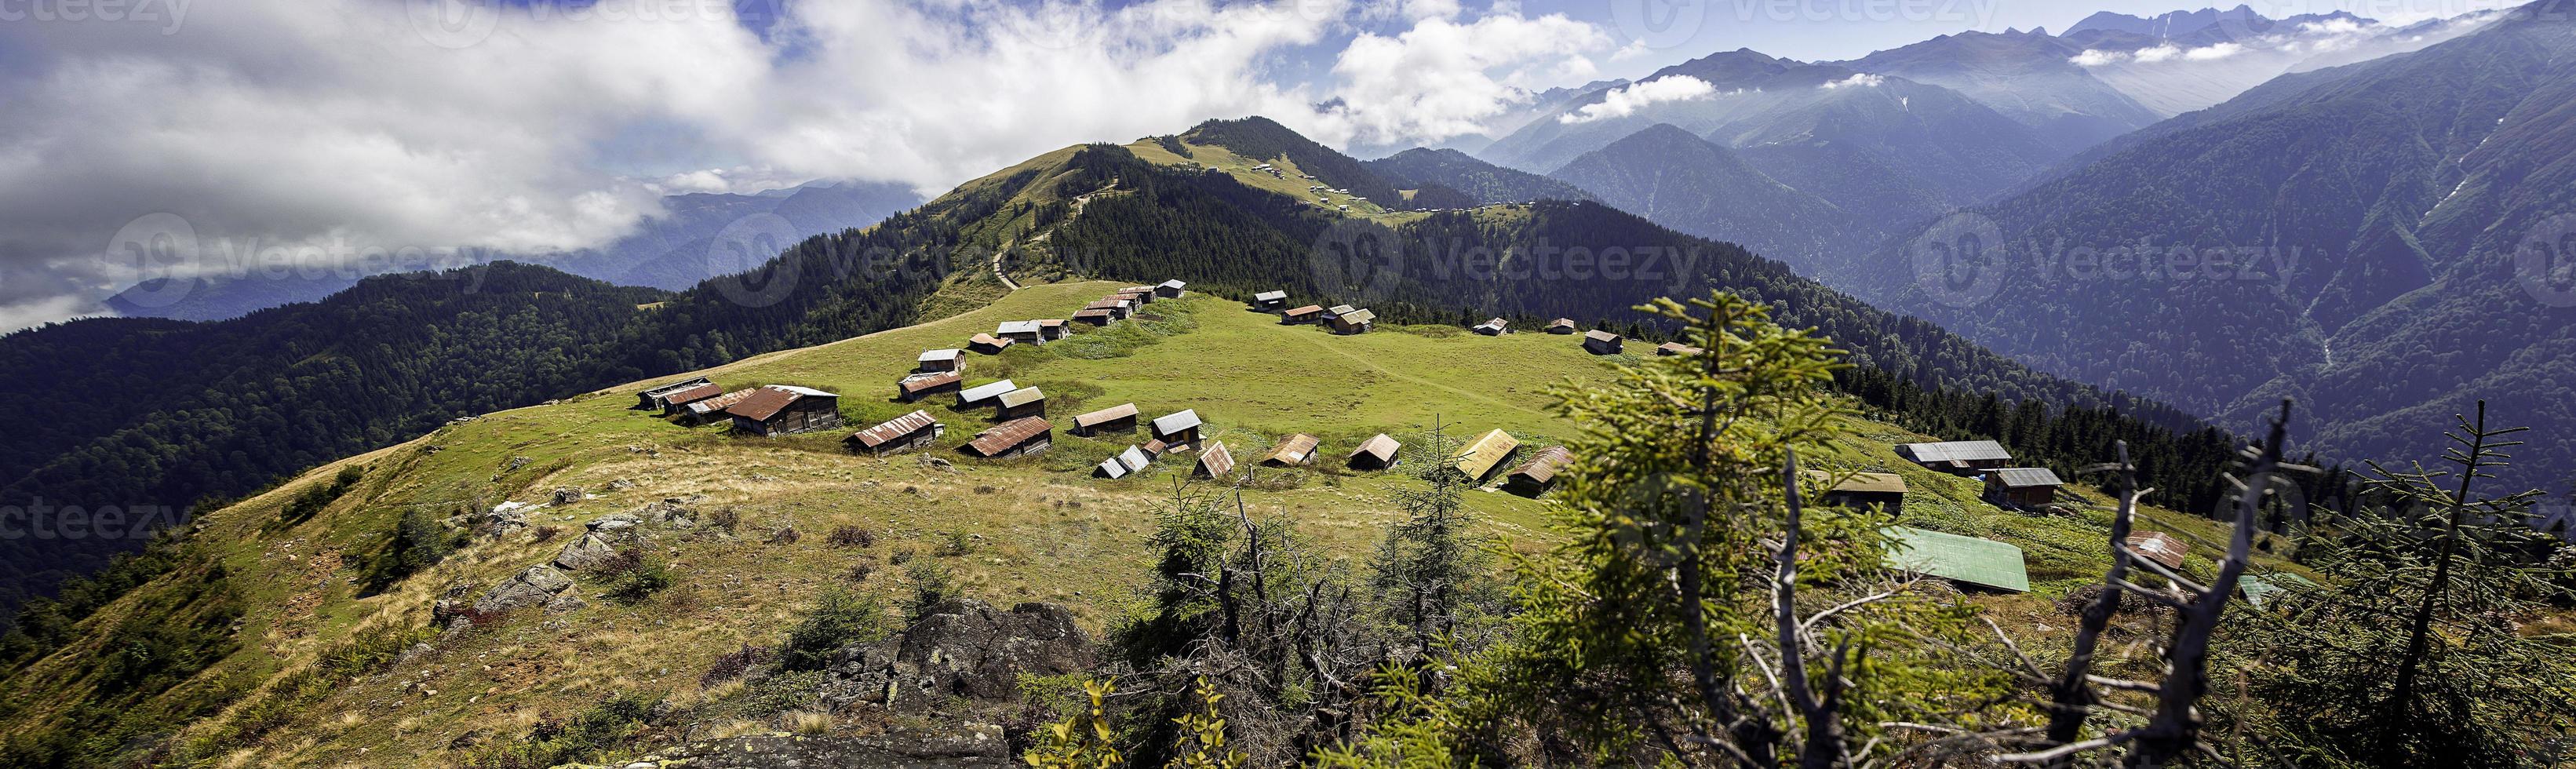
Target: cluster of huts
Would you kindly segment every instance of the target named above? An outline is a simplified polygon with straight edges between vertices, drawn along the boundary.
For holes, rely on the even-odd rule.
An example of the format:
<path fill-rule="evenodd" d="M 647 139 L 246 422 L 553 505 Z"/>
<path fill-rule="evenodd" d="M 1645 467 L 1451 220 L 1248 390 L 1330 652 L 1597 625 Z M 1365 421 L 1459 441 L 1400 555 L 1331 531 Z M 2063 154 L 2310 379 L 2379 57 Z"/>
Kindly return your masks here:
<path fill-rule="evenodd" d="M 705 424 L 727 419 L 735 432 L 763 436 L 775 436 L 838 428 L 842 423 L 836 393 L 794 385 L 772 384 L 727 391 L 704 377 L 649 388 L 639 394 L 638 410 L 657 410 L 691 424 Z"/>
<path fill-rule="evenodd" d="M 1375 316 L 1372 310 L 1345 304 L 1328 307 L 1312 304 L 1286 309 L 1286 294 L 1283 290 L 1257 293 L 1253 303 L 1256 308 L 1279 313 L 1282 324 L 1290 325 L 1323 324 L 1339 335 L 1367 333 L 1374 328 Z"/>

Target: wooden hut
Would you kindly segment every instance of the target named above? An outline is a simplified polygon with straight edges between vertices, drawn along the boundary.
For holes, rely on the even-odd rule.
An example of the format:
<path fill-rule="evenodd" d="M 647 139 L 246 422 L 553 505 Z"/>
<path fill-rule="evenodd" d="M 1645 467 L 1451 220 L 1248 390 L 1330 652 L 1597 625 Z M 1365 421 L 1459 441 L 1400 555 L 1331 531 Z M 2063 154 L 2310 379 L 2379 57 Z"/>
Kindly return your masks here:
<path fill-rule="evenodd" d="M 1112 295 L 1127 300 L 1138 306 L 1151 303 L 1154 298 L 1154 288 L 1149 286 L 1127 287 L 1116 292 Z"/>
<path fill-rule="evenodd" d="M 1278 311 L 1284 308 L 1287 295 L 1285 291 L 1276 290 L 1255 293 L 1252 305 L 1257 309 L 1268 311 Z"/>
<path fill-rule="evenodd" d="M 1585 333 L 1582 345 L 1585 350 L 1597 355 L 1610 355 L 1620 353 L 1623 349 L 1623 338 L 1618 334 L 1596 329 Z"/>
<path fill-rule="evenodd" d="M 1470 483 L 1480 483 L 1517 449 L 1518 440 L 1498 428 L 1481 436 L 1469 444 L 1453 465 Z"/>
<path fill-rule="evenodd" d="M 1381 433 L 1363 442 L 1349 455 L 1347 465 L 1355 469 L 1372 470 L 1385 469 L 1394 465 L 1400 448 L 1400 443 L 1389 435 Z"/>
<path fill-rule="evenodd" d="M 993 355 L 998 355 L 1014 343 L 1012 339 L 997 337 L 987 334 L 979 333 L 970 339 L 969 349 L 980 354 Z"/>
<path fill-rule="evenodd" d="M 1089 436 L 1132 433 L 1138 424 L 1139 410 L 1132 402 L 1075 416 L 1071 431 L 1078 436 Z"/>
<path fill-rule="evenodd" d="M 728 408 L 735 432 L 768 437 L 842 427 L 837 394 L 793 385 L 767 385 Z"/>
<path fill-rule="evenodd" d="M 2127 548 L 2137 555 L 2148 559 L 2178 573 L 2182 568 L 2190 547 L 2182 540 L 2167 532 L 2146 532 L 2132 533 L 2126 540 Z"/>
<path fill-rule="evenodd" d="M 1010 380 L 1005 379 L 995 382 L 963 389 L 959 392 L 958 405 L 960 409 L 973 408 L 994 404 L 1000 396 L 1021 389 Z"/>
<path fill-rule="evenodd" d="M 1505 318 L 1496 317 L 1471 328 L 1476 333 L 1491 336 L 1498 336 L 1504 334 L 1508 328 L 1508 322 Z"/>
<path fill-rule="evenodd" d="M 1165 281 L 1154 288 L 1153 293 L 1157 298 L 1180 298 L 1185 292 L 1186 282 L 1176 279 Z"/>
<path fill-rule="evenodd" d="M 1155 418 L 1151 423 L 1152 437 L 1169 446 L 1194 445 L 1199 439 L 1203 424 L 1193 408 Z"/>
<path fill-rule="evenodd" d="M 1131 300 L 1115 295 L 1103 299 L 1088 304 L 1082 309 L 1106 311 L 1114 318 L 1124 318 L 1133 313 L 1137 304 Z"/>
<path fill-rule="evenodd" d="M 1135 445 L 1130 445 L 1126 450 L 1102 462 L 1094 472 L 1101 477 L 1115 479 L 1143 469 L 1150 464 L 1151 459 Z"/>
<path fill-rule="evenodd" d="M 1656 354 L 1660 356 L 1689 356 L 1701 354 L 1703 349 L 1692 346 L 1684 345 L 1678 342 L 1668 342 L 1656 347 Z"/>
<path fill-rule="evenodd" d="M 641 410 L 667 410 L 671 405 L 667 397 L 672 394 L 699 388 L 711 384 L 707 377 L 696 377 L 690 379 L 656 386 L 639 392 L 639 405 L 635 408 Z"/>
<path fill-rule="evenodd" d="M 1052 425 L 1042 417 L 1029 417 L 1000 424 L 981 432 L 965 447 L 969 452 L 988 459 L 998 459 L 1037 454 L 1050 447 Z"/>
<path fill-rule="evenodd" d="M 1373 310 L 1359 309 L 1350 312 L 1338 314 L 1328 320 L 1333 330 L 1337 334 L 1354 334 L 1365 333 L 1373 328 L 1374 318 Z"/>
<path fill-rule="evenodd" d="M 718 385 L 709 383 L 697 385 L 683 390 L 666 393 L 656 397 L 656 400 L 664 404 L 662 408 L 665 415 L 684 414 L 686 405 L 722 395 L 725 391 Z"/>
<path fill-rule="evenodd" d="M 1020 343 L 1041 343 L 1045 340 L 1040 322 L 1035 320 L 1024 320 L 999 323 L 992 336 Z"/>
<path fill-rule="evenodd" d="M 1876 507 L 1884 514 L 1892 516 L 1901 515 L 1907 487 L 1902 477 L 1891 473 L 1864 472 L 1841 474 L 1817 470 L 1806 470 L 1804 476 L 1819 481 L 1829 480 L 1838 475 L 1845 476 L 1818 498 L 1823 504 L 1855 508 Z"/>
<path fill-rule="evenodd" d="M 1356 312 L 1360 308 L 1347 304 L 1339 304 L 1325 309 L 1321 317 L 1326 321 L 1330 321 L 1346 313 Z"/>
<path fill-rule="evenodd" d="M 1302 466 L 1310 462 L 1320 443 L 1320 439 L 1312 435 L 1300 433 L 1285 438 L 1275 445 L 1259 460 L 1258 464 L 1275 467 L 1285 467 Z"/>
<path fill-rule="evenodd" d="M 1073 321 L 1098 326 L 1106 326 L 1115 321 L 1117 317 L 1114 311 L 1107 309 L 1087 309 L 1074 312 L 1071 317 Z"/>
<path fill-rule="evenodd" d="M 1066 319 L 1042 319 L 1033 321 L 1037 325 L 1041 341 L 1051 341 L 1063 339 L 1071 333 Z"/>
<path fill-rule="evenodd" d="M 898 398 L 905 402 L 912 402 L 937 394 L 958 392 L 962 386 L 963 373 L 953 372 L 912 374 L 898 383 Z"/>
<path fill-rule="evenodd" d="M 1312 323 L 1321 319 L 1326 311 L 1321 305 L 1307 305 L 1283 311 L 1281 317 L 1282 323 L 1291 325 Z"/>
<path fill-rule="evenodd" d="M 2064 483 L 2048 468 L 1999 468 L 1985 473 L 1986 495 L 1989 501 L 1999 505 L 2034 506 L 2053 503 L 2056 489 Z"/>
<path fill-rule="evenodd" d="M 1199 453 L 1194 473 L 1195 476 L 1213 479 L 1224 479 L 1231 475 L 1235 467 L 1235 463 L 1223 441 L 1213 441 Z"/>
<path fill-rule="evenodd" d="M 871 454 L 882 455 L 929 446 L 944 434 L 944 427 L 926 411 L 918 410 L 855 433 L 845 440 L 856 450 Z"/>
<path fill-rule="evenodd" d="M 960 372 L 963 367 L 963 351 L 958 349 L 938 349 L 924 351 L 918 356 L 916 370 L 923 373 Z"/>
<path fill-rule="evenodd" d="M 688 421 L 697 424 L 704 424 L 727 416 L 727 408 L 753 395 L 760 388 L 746 388 L 691 402 L 683 407 Z"/>
<path fill-rule="evenodd" d="M 1578 329 L 1576 324 L 1573 320 L 1565 318 L 1557 318 L 1545 327 L 1546 332 L 1552 334 L 1568 335 L 1576 333 Z"/>
<path fill-rule="evenodd" d="M 1045 396 L 1039 388 L 1034 386 L 1005 393 L 997 398 L 998 407 L 995 419 L 1005 421 L 1035 416 L 1043 416 L 1046 411 Z"/>
<path fill-rule="evenodd" d="M 2003 468 L 2012 462 L 2012 455 L 1997 442 L 1989 440 L 1902 444 L 1893 449 L 1899 456 L 1932 469 L 1963 475 L 1973 474 L 1978 470 Z"/>
<path fill-rule="evenodd" d="M 1558 472 L 1571 463 L 1574 457 L 1568 449 L 1560 446 L 1542 450 L 1508 474 L 1504 487 L 1508 491 L 1525 496 L 1534 497 L 1541 495 L 1551 486 Z"/>

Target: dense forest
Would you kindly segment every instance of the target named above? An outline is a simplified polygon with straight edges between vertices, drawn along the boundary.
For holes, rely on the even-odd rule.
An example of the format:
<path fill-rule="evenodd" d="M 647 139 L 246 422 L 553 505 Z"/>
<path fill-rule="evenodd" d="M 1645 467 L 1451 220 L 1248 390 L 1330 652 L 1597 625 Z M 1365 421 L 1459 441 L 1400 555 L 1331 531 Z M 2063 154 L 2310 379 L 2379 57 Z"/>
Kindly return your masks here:
<path fill-rule="evenodd" d="M 1572 200 L 1594 200 L 1595 196 L 1582 188 L 1557 179 L 1490 164 L 1454 149 L 1415 148 L 1385 158 L 1363 162 L 1369 170 L 1396 186 L 1409 189 L 1434 185 L 1452 189 L 1480 203 L 1526 203 L 1541 199 Z"/>

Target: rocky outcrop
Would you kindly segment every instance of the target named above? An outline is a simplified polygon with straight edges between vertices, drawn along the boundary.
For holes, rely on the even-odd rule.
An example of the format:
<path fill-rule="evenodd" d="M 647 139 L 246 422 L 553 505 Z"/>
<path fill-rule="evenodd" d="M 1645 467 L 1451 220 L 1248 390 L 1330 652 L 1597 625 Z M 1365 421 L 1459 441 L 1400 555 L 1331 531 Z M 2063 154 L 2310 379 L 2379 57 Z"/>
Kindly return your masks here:
<path fill-rule="evenodd" d="M 478 615 L 492 615 L 532 606 L 547 606 L 558 603 L 558 596 L 578 602 L 579 598 L 571 597 L 566 593 L 573 585 L 571 578 L 560 570 L 548 565 L 538 565 L 530 568 L 495 586 L 472 604 L 471 610 Z"/>
<path fill-rule="evenodd" d="M 601 517 L 587 524 L 585 533 L 564 547 L 552 564 L 559 568 L 575 571 L 588 570 L 616 555 L 619 549 L 642 543 L 642 539 L 638 528 L 643 521 L 635 514 L 620 513 Z"/>
<path fill-rule="evenodd" d="M 632 763 L 610 765 L 628 769 L 802 769 L 818 767 L 839 767 L 851 769 L 904 769 L 914 767 L 969 769 L 997 769 L 1014 765 L 1001 728 L 984 724 L 969 724 L 956 731 L 940 733 L 899 730 L 866 737 L 813 736 L 747 736 L 708 741 L 661 751 Z"/>
<path fill-rule="evenodd" d="M 836 707 L 853 701 L 895 706 L 925 704 L 949 697 L 999 701 L 1016 695 L 1019 674 L 1056 675 L 1090 669 L 1095 659 L 1094 643 L 1075 623 L 1071 612 L 1060 605 L 1024 602 L 1006 611 L 967 598 L 943 606 L 894 637 L 878 643 L 840 649 L 821 695 Z"/>

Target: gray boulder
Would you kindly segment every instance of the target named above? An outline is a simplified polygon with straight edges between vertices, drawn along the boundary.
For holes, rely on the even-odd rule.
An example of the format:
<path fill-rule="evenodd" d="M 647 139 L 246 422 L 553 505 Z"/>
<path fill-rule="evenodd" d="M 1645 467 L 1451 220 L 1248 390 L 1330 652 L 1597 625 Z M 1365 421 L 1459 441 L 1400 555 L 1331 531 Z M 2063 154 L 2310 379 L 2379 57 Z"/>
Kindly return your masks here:
<path fill-rule="evenodd" d="M 479 614 L 495 614 L 532 606 L 539 606 L 551 603 L 556 595 L 572 587 L 573 583 L 569 576 L 549 565 L 538 565 L 530 568 L 495 586 L 473 604 L 472 609 Z"/>
<path fill-rule="evenodd" d="M 587 570 L 616 555 L 617 548 L 613 538 L 592 530 L 565 546 L 553 563 L 555 567 L 575 571 Z"/>
<path fill-rule="evenodd" d="M 1033 602 L 1019 604 L 1006 611 L 972 599 L 963 599 L 943 606 L 894 637 L 878 643 L 841 648 L 822 693 L 826 701 L 838 705 L 854 701 L 888 705 L 928 704 L 949 696 L 992 701 L 1015 698 L 1020 674 L 1057 675 L 1090 669 L 1096 660 L 1095 643 L 1075 624 L 1071 612 L 1060 605 Z"/>

